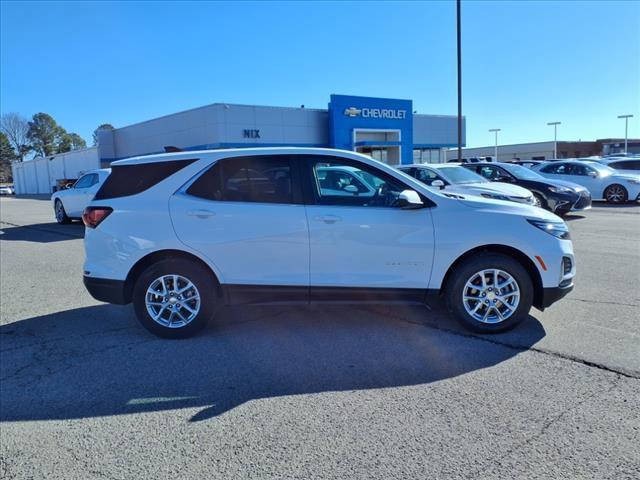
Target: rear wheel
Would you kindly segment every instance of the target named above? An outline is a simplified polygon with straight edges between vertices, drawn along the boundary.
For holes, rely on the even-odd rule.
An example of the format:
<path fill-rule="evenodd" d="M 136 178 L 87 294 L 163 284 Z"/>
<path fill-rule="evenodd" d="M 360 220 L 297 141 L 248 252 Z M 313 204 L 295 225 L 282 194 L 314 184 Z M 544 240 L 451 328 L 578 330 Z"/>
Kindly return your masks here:
<path fill-rule="evenodd" d="M 54 210 L 55 216 L 57 223 L 62 224 L 67 224 L 71 222 L 71 219 L 67 215 L 61 200 L 56 199 L 54 205 Z"/>
<path fill-rule="evenodd" d="M 621 185 L 617 184 L 609 185 L 605 190 L 604 195 L 605 199 L 608 203 L 612 203 L 617 204 L 626 202 L 628 199 L 628 193 L 625 187 Z"/>
<path fill-rule="evenodd" d="M 161 337 L 173 339 L 186 338 L 194 335 L 206 326 L 215 313 L 218 302 L 218 285 L 211 272 L 201 265 L 193 261 L 182 259 L 166 259 L 153 264 L 142 273 L 135 284 L 133 295 L 134 308 L 138 319 L 147 330 Z"/>
<path fill-rule="evenodd" d="M 468 259 L 458 266 L 449 282 L 445 293 L 449 310 L 464 327 L 479 333 L 495 333 L 511 329 L 527 318 L 533 302 L 533 283 L 526 269 L 516 260 L 501 254 L 485 253 Z"/>

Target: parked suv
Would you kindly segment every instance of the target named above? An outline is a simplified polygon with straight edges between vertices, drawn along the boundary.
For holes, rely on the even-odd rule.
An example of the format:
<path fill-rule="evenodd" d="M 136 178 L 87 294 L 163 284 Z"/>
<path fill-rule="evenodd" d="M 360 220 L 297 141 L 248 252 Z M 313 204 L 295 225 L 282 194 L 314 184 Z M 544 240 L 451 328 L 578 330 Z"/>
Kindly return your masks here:
<path fill-rule="evenodd" d="M 97 300 L 123 304 L 132 302 L 141 324 L 155 334 L 170 338 L 189 337 L 205 326 L 221 304 L 258 304 L 276 302 L 383 302 L 395 300 L 431 303 L 442 297 L 455 317 L 470 330 L 489 333 L 510 329 L 526 318 L 532 305 L 543 309 L 570 292 L 575 271 L 573 251 L 566 224 L 553 214 L 532 206 L 474 196 L 454 195 L 434 191 L 401 171 L 354 152 L 308 148 L 260 148 L 163 154 L 113 162 L 111 174 L 84 212 L 86 261 L 84 267 L 84 284 Z M 336 191 L 323 183 L 328 171 L 354 172 L 376 191 L 367 188 Z"/>

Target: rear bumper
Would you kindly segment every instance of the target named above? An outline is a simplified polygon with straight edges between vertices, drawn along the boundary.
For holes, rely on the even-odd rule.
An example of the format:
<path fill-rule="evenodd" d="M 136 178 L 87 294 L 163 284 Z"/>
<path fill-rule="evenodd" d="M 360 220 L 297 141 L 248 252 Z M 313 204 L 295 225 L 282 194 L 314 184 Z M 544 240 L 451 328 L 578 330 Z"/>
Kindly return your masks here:
<path fill-rule="evenodd" d="M 539 303 L 534 306 L 542 311 L 543 310 L 564 297 L 573 290 L 574 286 L 572 282 L 565 286 L 546 288 L 543 289 L 542 296 Z"/>
<path fill-rule="evenodd" d="M 116 304 L 126 304 L 130 302 L 125 293 L 125 281 L 90 277 L 85 275 L 82 279 L 87 290 L 93 298 L 99 301 Z"/>

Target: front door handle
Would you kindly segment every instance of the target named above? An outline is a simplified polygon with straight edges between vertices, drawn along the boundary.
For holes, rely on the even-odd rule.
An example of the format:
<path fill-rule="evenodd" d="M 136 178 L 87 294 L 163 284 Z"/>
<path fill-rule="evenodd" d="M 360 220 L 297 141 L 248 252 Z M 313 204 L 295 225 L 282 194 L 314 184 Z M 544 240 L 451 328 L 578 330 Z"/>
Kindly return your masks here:
<path fill-rule="evenodd" d="M 208 210 L 203 209 L 199 209 L 197 210 L 192 210 L 187 212 L 188 217 L 189 216 L 194 216 L 202 219 L 210 217 L 215 216 L 215 212 Z"/>
<path fill-rule="evenodd" d="M 317 221 L 321 221 L 328 224 L 333 224 L 339 221 L 341 221 L 341 217 L 333 215 L 324 215 L 322 216 L 316 216 L 315 219 Z"/>

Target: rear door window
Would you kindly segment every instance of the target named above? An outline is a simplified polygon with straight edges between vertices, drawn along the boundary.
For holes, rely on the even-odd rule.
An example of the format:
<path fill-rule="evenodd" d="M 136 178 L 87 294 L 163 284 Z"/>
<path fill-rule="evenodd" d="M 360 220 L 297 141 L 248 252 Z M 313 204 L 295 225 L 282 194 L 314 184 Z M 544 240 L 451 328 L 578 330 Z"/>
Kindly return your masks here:
<path fill-rule="evenodd" d="M 567 174 L 566 168 L 566 164 L 551 164 L 553 165 L 548 165 L 542 168 L 541 171 L 545 173 L 554 174 Z"/>
<path fill-rule="evenodd" d="M 187 190 L 188 194 L 216 201 L 266 203 L 299 203 L 300 196 L 294 186 L 292 175 L 291 157 L 284 155 L 264 155 L 266 156 L 236 157 L 221 160 L 217 162 L 195 181 Z"/>

